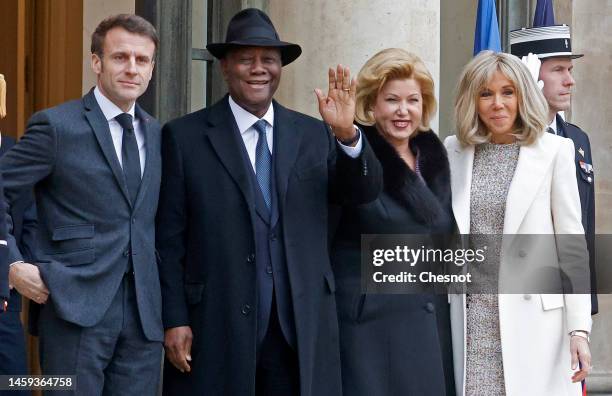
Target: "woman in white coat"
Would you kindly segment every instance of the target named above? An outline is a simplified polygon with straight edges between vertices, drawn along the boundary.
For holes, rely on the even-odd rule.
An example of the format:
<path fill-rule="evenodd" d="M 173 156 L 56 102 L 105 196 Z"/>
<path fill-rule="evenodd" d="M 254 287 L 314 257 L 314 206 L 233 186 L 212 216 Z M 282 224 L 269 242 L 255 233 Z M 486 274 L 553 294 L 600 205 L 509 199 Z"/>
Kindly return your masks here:
<path fill-rule="evenodd" d="M 572 234 L 578 243 L 570 254 L 586 255 L 577 185 L 574 176 L 574 147 L 571 140 L 546 133 L 546 101 L 525 66 L 512 55 L 483 51 L 465 67 L 459 82 L 455 104 L 456 134 L 445 140 L 451 169 L 452 206 L 460 234 L 504 234 L 497 256 L 501 270 L 512 263 L 529 264 L 544 261 L 558 268 L 567 260 L 559 250 L 560 234 Z M 451 296 L 451 316 L 456 387 L 458 395 L 526 395 L 577 396 L 581 394 L 580 381 L 586 377 L 591 366 L 588 336 L 591 329 L 589 294 L 554 294 L 516 293 L 512 294 L 472 294 Z M 514 238 L 510 236 L 520 234 L 553 234 L 552 243 L 533 243 L 534 238 Z M 581 268 L 583 275 L 588 280 L 588 269 Z"/>

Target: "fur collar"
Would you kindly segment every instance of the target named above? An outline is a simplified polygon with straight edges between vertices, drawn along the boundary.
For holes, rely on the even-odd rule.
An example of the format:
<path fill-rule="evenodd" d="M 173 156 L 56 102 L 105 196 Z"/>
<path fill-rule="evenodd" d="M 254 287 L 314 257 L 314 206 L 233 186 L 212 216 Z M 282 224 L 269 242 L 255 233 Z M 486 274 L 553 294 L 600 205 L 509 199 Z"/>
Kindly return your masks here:
<path fill-rule="evenodd" d="M 420 132 L 414 137 L 410 139 L 410 147 L 414 153 L 418 155 L 419 170 L 423 179 L 410 169 L 397 152 L 378 132 L 374 126 L 360 126 L 382 166 L 384 178 L 384 189 L 391 197 L 410 208 L 417 219 L 427 225 L 432 226 L 442 221 L 448 216 L 451 203 L 450 178 L 450 172 L 447 154 L 443 144 L 433 131 Z"/>

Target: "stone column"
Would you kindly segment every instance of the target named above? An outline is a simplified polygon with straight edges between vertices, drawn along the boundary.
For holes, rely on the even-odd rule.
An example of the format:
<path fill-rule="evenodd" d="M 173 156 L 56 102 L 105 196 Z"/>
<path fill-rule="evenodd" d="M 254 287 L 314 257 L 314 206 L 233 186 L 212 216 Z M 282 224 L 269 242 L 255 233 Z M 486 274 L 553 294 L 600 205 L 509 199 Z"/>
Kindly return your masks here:
<path fill-rule="evenodd" d="M 582 58 L 574 60 L 574 75 L 576 82 L 575 93 L 572 99 L 572 111 L 570 120 L 589 134 L 596 177 L 596 233 L 601 234 L 612 234 L 612 137 L 612 102 L 610 98 L 610 82 L 612 78 L 612 9 L 610 1 L 602 0 L 572 1 L 572 46 L 574 51 L 586 55 Z M 599 314 L 594 317 L 592 348 L 594 369 L 587 383 L 590 394 L 596 392 L 612 395 L 612 294 L 599 294 Z"/>
<path fill-rule="evenodd" d="M 96 77 L 91 68 L 91 54 L 90 50 L 91 40 L 91 36 L 98 24 L 106 17 L 114 14 L 125 13 L 134 13 L 135 8 L 135 4 L 134 0 L 107 0 L 103 1 L 87 0 L 83 0 L 83 67 L 82 78 L 83 82 L 82 89 L 83 94 L 87 93 L 96 83 Z"/>

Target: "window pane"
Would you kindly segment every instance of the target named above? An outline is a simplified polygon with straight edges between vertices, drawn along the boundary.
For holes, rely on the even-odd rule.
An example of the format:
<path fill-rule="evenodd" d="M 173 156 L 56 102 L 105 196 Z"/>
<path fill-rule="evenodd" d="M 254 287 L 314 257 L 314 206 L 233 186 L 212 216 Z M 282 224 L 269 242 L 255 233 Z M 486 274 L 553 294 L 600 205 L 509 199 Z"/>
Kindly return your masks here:
<path fill-rule="evenodd" d="M 206 106 L 206 74 L 207 62 L 199 60 L 191 60 L 191 111 L 196 111 Z"/>
<path fill-rule="evenodd" d="M 191 112 L 200 109 L 206 106 L 206 82 L 207 62 L 199 60 L 192 60 L 191 69 Z M 206 47 L 207 41 L 207 12 L 208 8 L 207 4 L 208 0 L 192 0 L 192 47 L 202 49 Z"/>

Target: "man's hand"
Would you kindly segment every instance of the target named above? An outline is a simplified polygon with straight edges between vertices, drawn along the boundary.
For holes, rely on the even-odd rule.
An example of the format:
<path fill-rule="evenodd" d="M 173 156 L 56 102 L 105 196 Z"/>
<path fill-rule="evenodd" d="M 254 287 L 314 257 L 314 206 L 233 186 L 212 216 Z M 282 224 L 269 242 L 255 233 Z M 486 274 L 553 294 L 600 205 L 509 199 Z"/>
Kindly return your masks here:
<path fill-rule="evenodd" d="M 533 54 L 534 53 L 529 53 L 528 55 L 521 58 L 522 63 L 526 65 L 529 71 L 540 90 L 542 90 L 544 86 L 544 82 L 539 79 L 539 75 L 541 64 L 541 62 L 537 55 Z"/>
<path fill-rule="evenodd" d="M 49 295 L 49 291 L 41 278 L 38 267 L 32 264 L 21 262 L 11 264 L 9 272 L 9 283 L 11 288 L 15 288 L 22 295 L 32 300 L 37 303 L 42 304 L 46 303 Z"/>
<path fill-rule="evenodd" d="M 193 338 L 191 328 L 188 326 L 180 326 L 178 327 L 170 328 L 165 331 L 164 345 L 167 357 L 174 366 L 181 372 L 190 372 L 191 370 L 189 362 L 191 362 L 191 347 Z"/>
<path fill-rule="evenodd" d="M 347 141 L 354 137 L 356 132 L 353 124 L 355 113 L 356 79 L 351 79 L 349 68 L 338 65 L 336 70 L 329 68 L 329 83 L 327 97 L 319 88 L 315 89 L 315 93 L 317 97 L 319 105 L 319 110 L 324 122 L 331 126 L 332 131 L 338 140 L 343 141 Z"/>
<path fill-rule="evenodd" d="M 572 370 L 577 370 L 572 377 L 572 382 L 579 382 L 586 378 L 592 369 L 591 362 L 591 355 L 588 341 L 584 337 L 573 335 L 575 336 L 571 336 L 570 342 L 571 364 Z M 580 362 L 580 366 L 579 368 L 578 362 Z"/>

